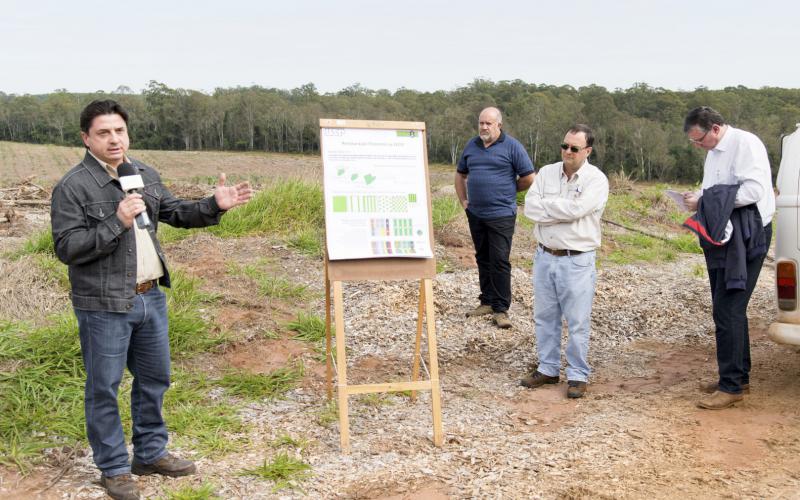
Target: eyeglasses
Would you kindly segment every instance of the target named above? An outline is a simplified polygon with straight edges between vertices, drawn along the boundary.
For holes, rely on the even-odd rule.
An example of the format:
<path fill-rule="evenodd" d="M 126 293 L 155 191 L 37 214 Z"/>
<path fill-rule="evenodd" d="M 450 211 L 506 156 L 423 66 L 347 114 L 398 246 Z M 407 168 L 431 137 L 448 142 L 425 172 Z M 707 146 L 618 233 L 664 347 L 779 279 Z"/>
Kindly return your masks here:
<path fill-rule="evenodd" d="M 588 148 L 590 146 L 581 147 L 573 145 L 570 145 L 566 143 L 561 143 L 560 146 L 562 150 L 567 151 L 568 149 L 573 153 L 577 153 L 584 149 Z"/>
<path fill-rule="evenodd" d="M 713 130 L 713 126 L 708 130 L 698 139 L 696 139 L 688 138 L 689 141 L 694 144 L 699 144 L 703 142 L 705 138 L 708 134 L 710 132 Z"/>

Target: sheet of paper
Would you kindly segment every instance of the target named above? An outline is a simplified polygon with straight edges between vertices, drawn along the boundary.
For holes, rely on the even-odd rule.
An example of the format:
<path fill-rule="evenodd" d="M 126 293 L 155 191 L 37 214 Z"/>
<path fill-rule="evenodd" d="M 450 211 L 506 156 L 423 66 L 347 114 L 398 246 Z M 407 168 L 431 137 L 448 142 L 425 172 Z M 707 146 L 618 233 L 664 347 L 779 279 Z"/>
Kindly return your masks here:
<path fill-rule="evenodd" d="M 331 260 L 391 257 L 433 257 L 430 245 L 427 180 L 425 176 L 424 138 L 421 130 L 322 128 L 326 229 L 328 255 Z"/>
<path fill-rule="evenodd" d="M 664 192 L 670 199 L 674 201 L 679 208 L 684 211 L 689 211 L 688 207 L 685 204 L 683 194 L 679 192 L 672 190 L 665 190 Z"/>

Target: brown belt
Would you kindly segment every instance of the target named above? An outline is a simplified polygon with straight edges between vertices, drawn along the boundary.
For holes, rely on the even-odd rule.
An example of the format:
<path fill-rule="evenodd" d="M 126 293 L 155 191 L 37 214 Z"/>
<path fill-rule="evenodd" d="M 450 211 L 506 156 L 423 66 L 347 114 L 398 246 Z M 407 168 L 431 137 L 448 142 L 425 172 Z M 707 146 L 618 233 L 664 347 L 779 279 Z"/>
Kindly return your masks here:
<path fill-rule="evenodd" d="M 571 250 L 559 249 L 552 249 L 545 246 L 541 244 L 538 244 L 542 250 L 555 256 L 564 256 L 575 255 L 585 253 L 584 251 Z"/>
<path fill-rule="evenodd" d="M 149 281 L 138 283 L 135 288 L 136 294 L 142 294 L 147 292 L 158 285 L 158 280 L 154 279 Z"/>

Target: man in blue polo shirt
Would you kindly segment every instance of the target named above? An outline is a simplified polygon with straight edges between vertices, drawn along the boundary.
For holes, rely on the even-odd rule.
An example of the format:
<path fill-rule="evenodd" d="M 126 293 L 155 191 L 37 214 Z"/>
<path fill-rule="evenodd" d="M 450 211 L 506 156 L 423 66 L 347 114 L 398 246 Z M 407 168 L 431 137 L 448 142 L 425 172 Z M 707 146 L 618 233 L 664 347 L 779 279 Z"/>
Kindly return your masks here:
<path fill-rule="evenodd" d="M 511 267 L 509 259 L 517 212 L 516 193 L 528 189 L 533 182 L 535 176 L 533 164 L 521 143 L 502 131 L 502 116 L 500 110 L 494 107 L 487 107 L 479 114 L 479 135 L 467 143 L 457 166 L 455 177 L 455 190 L 467 216 L 476 254 L 480 287 L 480 305 L 466 313 L 467 317 L 492 314 L 494 323 L 501 328 L 508 328 L 512 326 L 507 313 L 511 302 Z"/>

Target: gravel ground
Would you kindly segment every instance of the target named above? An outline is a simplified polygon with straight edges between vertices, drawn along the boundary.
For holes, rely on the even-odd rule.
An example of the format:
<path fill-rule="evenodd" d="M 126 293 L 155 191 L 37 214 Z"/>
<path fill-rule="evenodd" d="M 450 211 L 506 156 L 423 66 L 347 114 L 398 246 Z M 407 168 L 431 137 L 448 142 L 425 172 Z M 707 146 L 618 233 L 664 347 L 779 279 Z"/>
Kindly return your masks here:
<path fill-rule="evenodd" d="M 595 370 L 586 397 L 576 401 L 565 398 L 565 383 L 528 391 L 517 384 L 520 377 L 536 362 L 531 310 L 533 300 L 529 270 L 513 269 L 512 330 L 498 330 L 487 317 L 466 319 L 463 314 L 477 303 L 477 271 L 469 268 L 438 275 L 433 287 L 440 368 L 445 445 L 433 447 L 429 395 L 423 391 L 415 403 L 399 393 L 379 398 L 350 398 L 351 455 L 340 454 L 338 423 L 325 420 L 324 378 L 313 377 L 282 400 L 244 404 L 239 413 L 250 427 L 249 444 L 240 451 L 217 459 L 198 458 L 199 476 L 186 478 L 141 477 L 144 497 L 157 498 L 182 485 L 212 483 L 220 498 L 581 498 L 768 497 L 797 498 L 800 487 L 800 425 L 796 404 L 800 389 L 795 382 L 800 366 L 796 352 L 766 340 L 765 328 L 774 318 L 772 267 L 766 264 L 750 306 L 753 353 L 753 393 L 736 409 L 706 413 L 695 408 L 697 381 L 713 377 L 715 365 L 708 287 L 701 256 L 685 256 L 673 263 L 602 267 L 599 271 L 589 360 Z M 351 383 L 404 379 L 409 376 L 415 328 L 418 284 L 407 282 L 360 282 L 344 284 L 348 372 Z M 177 265 L 200 275 L 221 277 L 219 262 L 227 257 L 243 263 L 267 252 L 283 273 L 322 292 L 322 270 L 314 259 L 294 255 L 285 248 L 258 238 L 222 241 L 201 233 L 170 250 Z M 85 449 L 67 457 L 54 449 L 50 463 L 22 479 L 9 469 L 0 469 L 0 496 L 7 498 L 104 498 L 97 473 Z M 280 452 L 270 442 L 285 433 L 310 442 L 304 450 L 282 448 L 312 465 L 313 477 L 296 484 L 296 489 L 273 490 L 272 483 L 239 474 Z M 229 291 L 228 307 L 258 308 L 247 289 L 236 291 L 222 280 L 213 285 Z M 313 352 L 303 354 L 306 365 L 321 368 Z M 61 471 L 63 475 L 46 491 L 42 491 Z M 322 315 L 322 299 L 311 304 Z M 176 452 L 191 457 L 191 449 Z"/>

